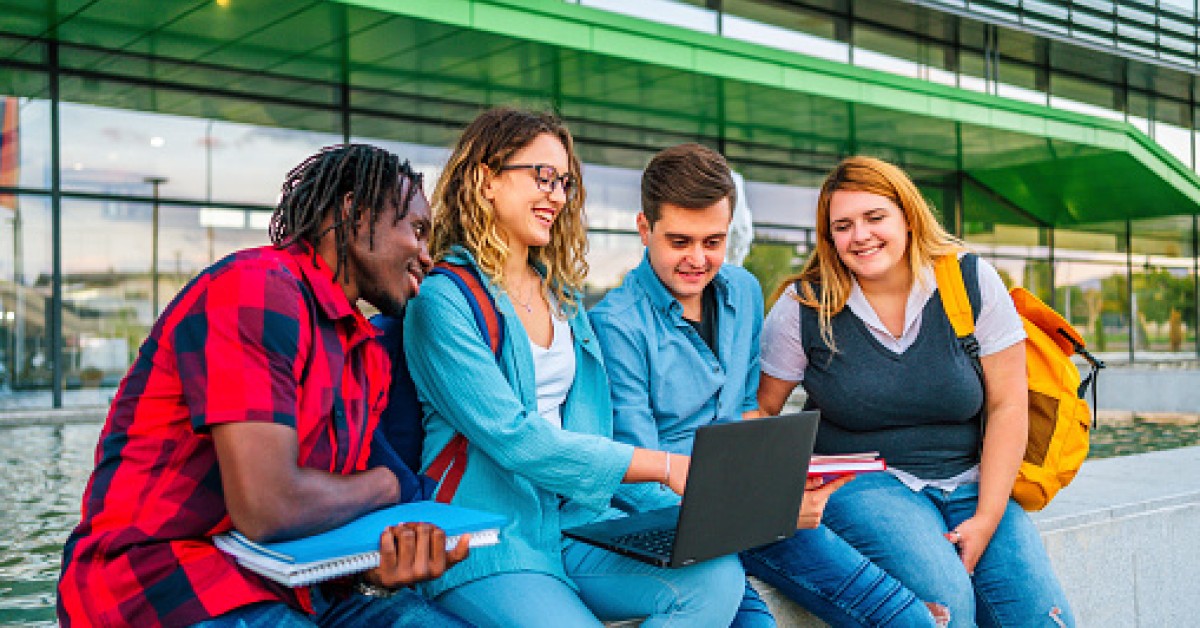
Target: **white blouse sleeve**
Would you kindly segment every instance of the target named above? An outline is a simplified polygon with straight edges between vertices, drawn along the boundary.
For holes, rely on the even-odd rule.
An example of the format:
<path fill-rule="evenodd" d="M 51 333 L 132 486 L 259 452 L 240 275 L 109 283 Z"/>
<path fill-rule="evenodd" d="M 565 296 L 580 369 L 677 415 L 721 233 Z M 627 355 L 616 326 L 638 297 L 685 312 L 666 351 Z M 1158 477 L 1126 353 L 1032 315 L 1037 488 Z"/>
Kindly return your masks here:
<path fill-rule="evenodd" d="M 977 265 L 981 296 L 981 310 L 976 323 L 976 337 L 979 342 L 981 356 L 993 354 L 1009 347 L 1025 339 L 1026 334 L 1021 320 L 1002 280 L 992 264 L 981 258 L 977 258 Z"/>
<path fill-rule="evenodd" d="M 795 286 L 789 286 L 772 307 L 765 318 L 761 338 L 761 369 L 763 373 L 781 380 L 795 382 L 802 381 L 807 364 L 807 358 L 803 350 L 800 332 L 800 304 L 796 299 Z"/>

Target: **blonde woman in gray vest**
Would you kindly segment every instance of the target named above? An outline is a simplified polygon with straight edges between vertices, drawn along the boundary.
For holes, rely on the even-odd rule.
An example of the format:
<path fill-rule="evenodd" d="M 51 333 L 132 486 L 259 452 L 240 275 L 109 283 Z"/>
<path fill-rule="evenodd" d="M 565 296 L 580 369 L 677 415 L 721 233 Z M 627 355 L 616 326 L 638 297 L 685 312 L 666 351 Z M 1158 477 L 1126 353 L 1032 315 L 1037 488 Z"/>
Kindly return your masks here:
<path fill-rule="evenodd" d="M 832 495 L 824 512 L 824 523 L 924 599 L 950 608 L 950 626 L 1073 626 L 1075 620 L 1032 521 L 1009 495 L 1024 453 L 1028 425 L 1023 326 L 995 268 L 975 256 L 940 226 L 927 203 L 907 175 L 894 165 L 869 157 L 850 157 L 836 167 L 822 185 L 817 202 L 817 245 L 800 273 L 784 282 L 763 326 L 759 407 L 767 414 L 777 413 L 798 383 L 808 393 L 807 405 L 823 412 L 816 451 L 827 454 L 876 451 L 887 460 L 889 471 L 864 474 Z M 982 381 L 957 339 L 936 292 L 933 261 L 944 255 L 958 255 L 974 312 L 983 372 Z M 980 431 L 980 411 L 988 417 L 986 436 Z"/>

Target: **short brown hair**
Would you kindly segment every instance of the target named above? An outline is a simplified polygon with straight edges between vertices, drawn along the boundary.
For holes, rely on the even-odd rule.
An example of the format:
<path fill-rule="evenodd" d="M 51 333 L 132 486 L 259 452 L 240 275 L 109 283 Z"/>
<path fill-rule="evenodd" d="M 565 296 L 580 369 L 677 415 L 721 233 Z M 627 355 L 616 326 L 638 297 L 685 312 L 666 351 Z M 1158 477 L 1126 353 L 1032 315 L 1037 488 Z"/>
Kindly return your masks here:
<path fill-rule="evenodd" d="M 728 198 L 731 212 L 736 204 L 736 189 L 728 163 L 721 154 L 705 146 L 693 142 L 667 148 L 660 152 L 650 161 L 643 174 L 641 183 L 642 209 L 647 221 L 652 225 L 660 218 L 662 204 L 667 203 L 689 209 L 702 209 L 711 206 L 724 198 Z"/>

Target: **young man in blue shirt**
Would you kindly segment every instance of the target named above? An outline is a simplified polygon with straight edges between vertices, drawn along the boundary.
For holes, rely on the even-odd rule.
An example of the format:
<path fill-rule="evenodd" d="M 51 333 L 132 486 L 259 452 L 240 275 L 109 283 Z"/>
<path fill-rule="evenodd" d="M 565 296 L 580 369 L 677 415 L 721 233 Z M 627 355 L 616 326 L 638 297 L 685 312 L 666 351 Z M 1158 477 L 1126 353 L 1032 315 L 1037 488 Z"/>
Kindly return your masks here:
<path fill-rule="evenodd" d="M 648 165 L 642 177 L 642 211 L 637 218 L 638 231 L 646 249 L 643 261 L 590 312 L 611 382 L 615 438 L 636 446 L 690 455 L 695 429 L 708 423 L 758 418 L 760 336 L 764 305 L 759 283 L 747 270 L 723 263 L 736 191 L 730 170 L 723 156 L 699 144 L 684 144 L 661 151 Z M 832 625 L 935 625 L 928 611 L 910 592 L 818 522 L 828 495 L 847 480 L 807 491 L 798 534 L 791 539 L 743 553 L 746 570 L 773 585 Z M 676 505 L 677 497 L 645 485 L 629 485 L 617 493 L 617 505 L 631 512 Z M 756 592 L 748 585 L 735 626 L 772 626 L 775 622 Z"/>

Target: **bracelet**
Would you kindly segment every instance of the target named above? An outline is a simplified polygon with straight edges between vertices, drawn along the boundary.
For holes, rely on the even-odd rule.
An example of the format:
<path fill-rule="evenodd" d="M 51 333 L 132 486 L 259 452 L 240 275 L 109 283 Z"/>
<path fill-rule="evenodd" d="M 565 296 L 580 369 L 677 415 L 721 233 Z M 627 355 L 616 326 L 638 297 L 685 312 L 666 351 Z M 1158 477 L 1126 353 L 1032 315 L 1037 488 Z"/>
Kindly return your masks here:
<path fill-rule="evenodd" d="M 389 598 L 397 593 L 401 589 L 391 589 L 369 582 L 361 575 L 355 579 L 354 587 L 354 591 L 359 594 L 369 597 L 379 599 L 384 599 Z"/>
<path fill-rule="evenodd" d="M 668 487 L 670 486 L 671 464 L 671 454 L 668 452 L 664 452 L 666 456 L 665 473 L 664 484 Z"/>

